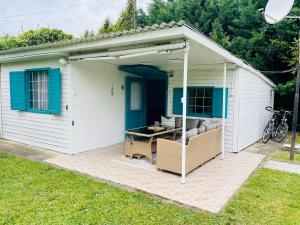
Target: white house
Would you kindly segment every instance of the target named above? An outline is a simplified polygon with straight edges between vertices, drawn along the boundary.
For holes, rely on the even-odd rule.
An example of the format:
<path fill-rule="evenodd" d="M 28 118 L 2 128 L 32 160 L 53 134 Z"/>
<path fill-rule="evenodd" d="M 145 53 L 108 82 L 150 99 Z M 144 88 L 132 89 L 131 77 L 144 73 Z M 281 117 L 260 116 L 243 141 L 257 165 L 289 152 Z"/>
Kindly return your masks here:
<path fill-rule="evenodd" d="M 1 95 L 0 128 L 1 138 L 69 154 L 74 154 L 123 142 L 125 129 L 150 124 L 162 115 L 182 115 L 181 97 L 185 89 L 187 94 L 198 91 L 202 102 L 187 97 L 186 115 L 208 119 L 217 118 L 225 120 L 224 146 L 226 151 L 238 152 L 260 139 L 270 114 L 264 108 L 273 105 L 275 84 L 261 73 L 188 25 L 181 21 L 127 31 L 107 34 L 99 37 L 83 40 L 79 39 L 2 51 L 0 53 L 0 91 Z M 183 81 L 187 77 L 187 86 Z"/>

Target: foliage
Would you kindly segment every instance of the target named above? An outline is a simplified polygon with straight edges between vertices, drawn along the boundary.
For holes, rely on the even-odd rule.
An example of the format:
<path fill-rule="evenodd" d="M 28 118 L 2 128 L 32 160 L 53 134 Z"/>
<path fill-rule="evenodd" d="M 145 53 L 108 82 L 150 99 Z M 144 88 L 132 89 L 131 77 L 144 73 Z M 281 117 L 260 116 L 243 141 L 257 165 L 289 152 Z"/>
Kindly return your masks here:
<path fill-rule="evenodd" d="M 224 47 L 228 47 L 229 45 L 229 37 L 224 33 L 222 25 L 219 21 L 218 19 L 215 19 L 212 25 L 212 31 L 211 35 L 210 35 L 212 39 Z"/>
<path fill-rule="evenodd" d="M 85 39 L 90 38 L 92 38 L 96 36 L 95 32 L 92 30 L 91 31 L 87 30 L 86 30 L 81 37 L 81 38 Z"/>
<path fill-rule="evenodd" d="M 287 95 L 289 93 L 294 93 L 296 88 L 296 80 L 294 79 L 292 80 L 285 82 L 287 83 L 279 84 L 277 87 L 277 91 L 279 95 Z"/>
<path fill-rule="evenodd" d="M 72 35 L 64 33 L 62 30 L 56 29 L 42 28 L 41 28 L 34 30 L 30 30 L 21 34 L 17 36 L 7 36 L 3 38 L 0 39 L 0 50 L 22 47 L 37 45 L 47 43 L 60 41 L 72 39 Z"/>
<path fill-rule="evenodd" d="M 103 34 L 112 32 L 114 30 L 113 25 L 110 20 L 109 18 L 106 18 L 102 26 L 99 30 L 99 34 Z"/>
<path fill-rule="evenodd" d="M 156 23 L 184 20 L 214 40 L 228 50 L 237 56 L 248 62 L 254 67 L 262 71 L 273 81 L 278 85 L 276 99 L 275 103 L 280 107 L 284 107 L 291 110 L 292 104 L 291 98 L 295 88 L 295 72 L 277 73 L 270 73 L 267 71 L 287 71 L 295 68 L 298 61 L 298 39 L 299 25 L 296 21 L 287 19 L 275 25 L 269 25 L 265 22 L 262 14 L 257 10 L 265 7 L 267 0 L 156 0 L 151 0 L 146 13 L 142 9 L 136 10 L 136 0 L 127 0 L 127 5 L 120 15 L 116 23 L 112 23 L 108 17 L 99 30 L 99 34 L 134 29 L 136 25 L 142 27 Z M 31 30 L 16 37 L 12 36 L 7 36 L 0 39 L 0 50 L 20 47 L 63 40 L 72 39 L 72 35 L 66 34 L 62 30 L 42 28 L 35 31 Z M 300 0 L 296 0 L 291 14 L 296 15 L 300 15 Z M 94 31 L 86 31 L 81 37 L 86 38 L 95 37 Z M 285 104 L 287 100 L 290 104 Z"/>
<path fill-rule="evenodd" d="M 300 49 L 300 45 L 299 41 L 300 41 L 299 39 L 295 38 L 292 45 L 290 47 L 292 57 L 289 59 L 293 58 L 291 59 L 293 60 L 289 60 L 287 57 L 286 60 L 289 63 L 290 67 L 295 68 L 297 67 L 300 59 L 299 53 Z"/>
<path fill-rule="evenodd" d="M 114 24 L 113 25 L 108 17 L 104 22 L 104 23 L 99 30 L 99 34 L 102 34 L 112 32 L 127 30 L 134 29 L 136 25 L 136 13 L 137 15 L 136 8 L 136 0 L 128 0 L 127 3 L 126 7 L 121 13 L 116 23 Z"/>
<path fill-rule="evenodd" d="M 70 172 L 37 162 L 27 160 L 0 152 L 0 224 L 131 224 L 288 224 L 296 224 L 300 216 L 300 176 L 266 169 L 259 169 L 256 173 L 240 190 L 220 214 L 212 214 L 201 211 L 195 211 L 183 208 L 177 205 L 164 202 L 145 194 L 133 191 L 127 191 L 89 178 L 76 173 Z"/>
<path fill-rule="evenodd" d="M 266 71 L 284 71 L 294 68 L 298 61 L 298 49 L 296 41 L 298 38 L 299 25 L 296 21 L 287 19 L 276 25 L 268 25 L 265 21 L 259 9 L 266 7 L 267 0 L 175 0 L 171 1 L 157 0 L 152 0 L 148 9 L 148 14 L 138 11 L 138 24 L 142 26 L 163 22 L 178 21 L 182 19 L 210 37 L 232 53 L 246 61 L 259 70 L 264 71 L 267 76 L 277 84 L 279 84 L 278 93 L 282 95 L 292 92 L 291 86 L 295 77 L 295 73 L 289 72 L 284 74 L 278 73 L 269 73 Z M 300 0 L 296 0 L 291 14 L 300 15 Z"/>

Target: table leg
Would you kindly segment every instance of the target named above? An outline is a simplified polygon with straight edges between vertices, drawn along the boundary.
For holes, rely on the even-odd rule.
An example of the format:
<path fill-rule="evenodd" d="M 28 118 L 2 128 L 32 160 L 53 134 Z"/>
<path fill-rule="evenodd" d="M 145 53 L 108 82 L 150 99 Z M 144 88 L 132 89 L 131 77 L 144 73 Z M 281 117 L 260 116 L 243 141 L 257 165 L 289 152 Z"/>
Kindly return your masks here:
<path fill-rule="evenodd" d="M 135 140 L 134 141 L 134 137 L 135 136 L 131 135 L 131 145 L 133 145 Z M 130 159 L 134 158 L 133 157 L 133 151 L 131 151 L 130 156 Z M 131 150 L 132 150 L 133 146 L 131 146 Z"/>
<path fill-rule="evenodd" d="M 149 140 L 148 144 L 149 146 L 150 156 L 151 158 L 150 157 L 151 163 L 152 164 L 154 164 L 153 155 L 152 150 L 153 138 L 152 136 Z"/>
<path fill-rule="evenodd" d="M 176 136 L 177 132 L 176 130 L 173 134 L 172 140 L 175 141 L 176 140 Z"/>

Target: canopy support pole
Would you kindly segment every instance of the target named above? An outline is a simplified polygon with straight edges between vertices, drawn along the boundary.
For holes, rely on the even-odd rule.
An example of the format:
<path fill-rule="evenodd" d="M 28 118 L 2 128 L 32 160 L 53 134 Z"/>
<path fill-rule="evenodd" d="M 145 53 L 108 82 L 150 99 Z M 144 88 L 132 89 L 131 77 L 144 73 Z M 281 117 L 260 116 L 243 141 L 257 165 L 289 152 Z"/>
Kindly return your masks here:
<path fill-rule="evenodd" d="M 182 118 L 182 184 L 185 184 L 186 182 L 186 124 L 187 104 L 187 88 L 188 68 L 188 63 L 189 45 L 187 41 L 184 51 L 184 62 L 183 81 L 183 97 L 181 100 L 183 109 L 182 110 L 183 113 Z"/>
<path fill-rule="evenodd" d="M 222 152 L 221 159 L 224 160 L 225 154 L 225 132 L 226 114 L 226 92 L 227 74 L 227 64 L 225 61 L 224 65 L 223 74 L 223 96 L 222 113 Z"/>

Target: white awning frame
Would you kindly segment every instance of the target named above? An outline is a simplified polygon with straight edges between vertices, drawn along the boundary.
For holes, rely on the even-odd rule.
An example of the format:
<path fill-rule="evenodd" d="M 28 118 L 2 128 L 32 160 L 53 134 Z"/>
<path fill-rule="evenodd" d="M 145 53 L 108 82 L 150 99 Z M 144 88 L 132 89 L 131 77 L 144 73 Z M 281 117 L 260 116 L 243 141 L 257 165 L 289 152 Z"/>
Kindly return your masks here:
<path fill-rule="evenodd" d="M 162 54 L 167 54 L 174 51 L 181 51 L 185 48 L 186 42 L 182 41 L 180 42 L 147 47 L 134 48 L 130 49 L 101 52 L 96 53 L 84 54 L 71 56 L 68 58 L 72 61 L 80 61 L 95 60 L 99 60 L 103 59 L 103 60 L 115 58 L 116 59 L 135 57 L 143 55 Z"/>
<path fill-rule="evenodd" d="M 190 47 L 189 49 L 189 44 L 187 41 L 184 51 L 184 59 L 183 78 L 183 96 L 181 100 L 182 102 L 182 113 L 183 111 L 182 120 L 182 165 L 182 184 L 185 184 L 186 182 L 186 127 L 187 107 L 187 89 L 188 69 L 188 59 Z"/>
<path fill-rule="evenodd" d="M 182 138 L 181 143 L 182 141 L 182 173 L 181 180 L 182 184 L 186 184 L 186 129 L 187 107 L 187 92 L 188 70 L 188 66 L 189 52 L 190 48 L 189 47 L 189 43 L 187 42 L 184 49 L 184 56 L 183 77 L 183 96 L 181 100 L 182 104 Z M 226 100 L 227 68 L 227 64 L 228 63 L 224 62 L 223 67 L 223 83 L 222 116 L 222 148 L 221 159 L 224 160 L 225 156 L 225 135 L 226 113 Z"/>

